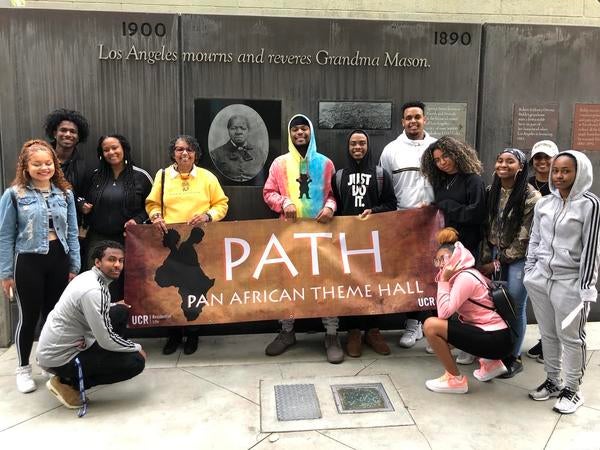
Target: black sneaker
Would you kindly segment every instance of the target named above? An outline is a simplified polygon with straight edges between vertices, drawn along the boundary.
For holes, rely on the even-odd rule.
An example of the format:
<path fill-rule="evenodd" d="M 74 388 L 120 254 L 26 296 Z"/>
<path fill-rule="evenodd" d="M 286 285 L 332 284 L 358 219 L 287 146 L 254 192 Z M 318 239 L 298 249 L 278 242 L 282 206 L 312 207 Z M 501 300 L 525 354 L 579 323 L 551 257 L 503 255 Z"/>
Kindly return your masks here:
<path fill-rule="evenodd" d="M 514 377 L 516 374 L 520 373 L 523 369 L 523 365 L 520 358 L 521 357 L 517 358 L 512 357 L 508 365 L 505 361 L 505 365 L 508 370 L 505 374 L 499 376 L 499 378 L 506 379 Z"/>
<path fill-rule="evenodd" d="M 162 351 L 164 355 L 169 355 L 174 353 L 177 349 L 179 345 L 182 341 L 182 337 L 180 333 L 175 335 L 170 335 Z"/>
<path fill-rule="evenodd" d="M 535 359 L 542 355 L 543 353 L 542 349 L 542 345 L 541 338 L 535 346 L 534 346 L 526 353 L 528 357 Z M 543 361 L 543 356 L 542 359 Z"/>
<path fill-rule="evenodd" d="M 186 336 L 186 341 L 184 345 L 184 354 L 189 355 L 195 353 L 198 347 L 198 336 L 196 335 Z"/>

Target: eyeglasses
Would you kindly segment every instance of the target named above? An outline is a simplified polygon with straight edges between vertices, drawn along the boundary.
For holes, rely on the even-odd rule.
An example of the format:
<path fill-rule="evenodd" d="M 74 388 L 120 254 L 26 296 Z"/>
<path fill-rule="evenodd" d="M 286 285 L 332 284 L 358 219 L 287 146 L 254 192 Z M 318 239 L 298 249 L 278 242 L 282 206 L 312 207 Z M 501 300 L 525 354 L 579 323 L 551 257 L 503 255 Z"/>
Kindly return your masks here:
<path fill-rule="evenodd" d="M 180 154 L 185 152 L 190 153 L 195 153 L 195 150 L 192 149 L 188 147 L 175 147 L 174 149 L 175 153 L 179 153 Z"/>
<path fill-rule="evenodd" d="M 443 257 L 441 258 L 435 258 L 433 259 L 433 263 L 434 267 L 439 268 L 444 266 L 447 262 L 448 257 Z"/>

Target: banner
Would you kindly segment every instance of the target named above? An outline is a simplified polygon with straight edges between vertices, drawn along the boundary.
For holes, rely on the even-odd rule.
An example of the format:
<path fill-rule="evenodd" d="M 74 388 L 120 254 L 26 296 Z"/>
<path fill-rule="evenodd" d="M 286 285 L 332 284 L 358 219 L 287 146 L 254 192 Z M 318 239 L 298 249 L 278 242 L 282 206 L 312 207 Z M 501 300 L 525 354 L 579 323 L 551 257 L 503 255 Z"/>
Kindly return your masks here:
<path fill-rule="evenodd" d="M 327 225 L 311 220 L 286 221 L 277 219 L 211 223 L 195 228 L 182 224 L 169 225 L 169 232 L 163 236 L 153 225 L 128 226 L 126 244 L 125 300 L 131 305 L 129 326 L 133 328 L 182 325 L 229 323 L 277 319 L 380 314 L 431 309 L 435 308 L 436 285 L 434 279 L 436 272 L 432 262 L 438 247 L 435 236 L 443 224 L 443 216 L 436 208 L 424 208 L 370 215 L 366 220 L 356 217 L 337 217 Z"/>

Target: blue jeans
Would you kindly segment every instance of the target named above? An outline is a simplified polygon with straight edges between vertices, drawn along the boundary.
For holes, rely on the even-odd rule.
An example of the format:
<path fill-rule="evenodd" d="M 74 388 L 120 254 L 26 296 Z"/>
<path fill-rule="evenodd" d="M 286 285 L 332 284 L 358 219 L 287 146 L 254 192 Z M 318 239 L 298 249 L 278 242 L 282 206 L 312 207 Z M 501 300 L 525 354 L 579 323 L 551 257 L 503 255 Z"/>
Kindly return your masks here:
<path fill-rule="evenodd" d="M 527 322 L 526 310 L 527 300 L 527 292 L 523 283 L 525 259 L 522 259 L 505 266 L 506 270 L 505 275 L 507 283 L 507 289 L 513 300 L 515 305 L 517 318 L 517 325 L 515 331 L 517 334 L 512 354 L 513 356 L 518 357 L 521 352 L 521 348 L 525 334 Z"/>

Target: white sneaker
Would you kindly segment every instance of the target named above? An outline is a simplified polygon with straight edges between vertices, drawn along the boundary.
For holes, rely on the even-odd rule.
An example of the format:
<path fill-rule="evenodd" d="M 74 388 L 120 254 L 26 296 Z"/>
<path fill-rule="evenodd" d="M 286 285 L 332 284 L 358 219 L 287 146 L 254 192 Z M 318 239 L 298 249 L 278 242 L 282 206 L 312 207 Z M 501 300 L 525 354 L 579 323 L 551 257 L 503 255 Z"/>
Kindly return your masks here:
<path fill-rule="evenodd" d="M 465 365 L 469 365 L 473 363 L 476 357 L 464 351 L 460 350 L 457 356 L 456 361 L 457 364 Z"/>
<path fill-rule="evenodd" d="M 427 344 L 425 348 L 425 352 L 428 354 L 433 354 L 435 353 L 433 348 L 428 344 Z"/>
<path fill-rule="evenodd" d="M 412 319 L 407 319 L 406 324 L 406 328 L 404 332 L 399 341 L 398 345 L 405 348 L 410 348 L 414 346 L 417 340 L 423 339 L 422 324 L 418 320 Z"/>
<path fill-rule="evenodd" d="M 574 391 L 567 387 L 565 387 L 558 396 L 558 400 L 555 404 L 553 408 L 554 411 L 564 414 L 571 414 L 575 412 L 579 407 L 583 405 L 584 401 L 582 394 Z"/>
<path fill-rule="evenodd" d="M 35 382 L 32 377 L 32 369 L 30 364 L 25 366 L 21 366 L 16 369 L 16 382 L 18 390 L 22 393 L 29 393 L 35 391 L 37 387 Z"/>
<path fill-rule="evenodd" d="M 43 377 L 47 380 L 49 380 L 53 375 L 47 371 L 43 369 L 41 369 L 41 373 L 40 373 L 42 377 Z"/>

